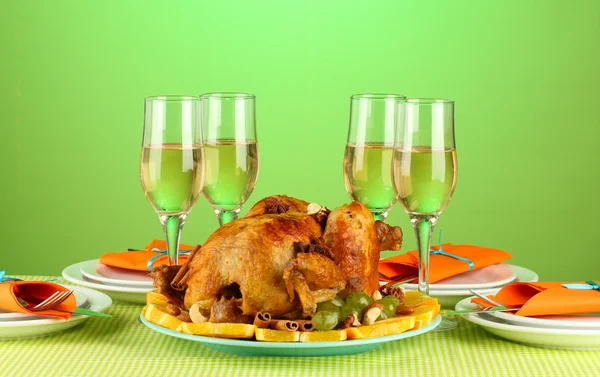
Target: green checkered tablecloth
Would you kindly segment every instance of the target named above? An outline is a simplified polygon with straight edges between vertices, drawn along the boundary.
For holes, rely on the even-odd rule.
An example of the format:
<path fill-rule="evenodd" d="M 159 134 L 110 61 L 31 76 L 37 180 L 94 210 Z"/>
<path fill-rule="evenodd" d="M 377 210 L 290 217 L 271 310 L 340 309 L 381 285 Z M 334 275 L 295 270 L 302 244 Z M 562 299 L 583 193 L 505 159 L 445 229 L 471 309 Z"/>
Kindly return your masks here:
<path fill-rule="evenodd" d="M 37 377 L 114 376 L 183 376 L 253 376 L 260 377 L 277 376 L 370 376 L 375 377 L 466 376 L 582 376 L 591 377 L 600 376 L 600 351 L 573 351 L 540 349 L 508 342 L 495 337 L 473 324 L 461 319 L 459 329 L 445 332 L 430 332 L 416 337 L 388 343 L 368 353 L 347 356 L 299 358 L 231 356 L 207 349 L 197 343 L 167 336 L 153 331 L 138 322 L 141 306 L 115 303 L 107 312 L 113 315 L 112 319 L 90 318 L 81 325 L 53 336 L 28 340 L 0 341 L 0 376 L 18 377 L 33 376 Z M 27 277 L 32 280 L 43 277 Z"/>

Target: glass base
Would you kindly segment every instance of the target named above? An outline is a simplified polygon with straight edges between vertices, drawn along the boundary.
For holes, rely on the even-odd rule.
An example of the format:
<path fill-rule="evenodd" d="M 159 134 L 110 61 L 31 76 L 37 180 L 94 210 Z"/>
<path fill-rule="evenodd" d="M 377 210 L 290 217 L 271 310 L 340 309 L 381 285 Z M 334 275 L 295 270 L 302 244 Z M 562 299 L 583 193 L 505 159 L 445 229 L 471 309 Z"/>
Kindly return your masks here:
<path fill-rule="evenodd" d="M 442 321 L 441 322 L 433 331 L 437 332 L 442 331 L 446 331 L 453 330 L 459 327 L 459 324 L 457 320 L 446 317 L 442 317 Z"/>

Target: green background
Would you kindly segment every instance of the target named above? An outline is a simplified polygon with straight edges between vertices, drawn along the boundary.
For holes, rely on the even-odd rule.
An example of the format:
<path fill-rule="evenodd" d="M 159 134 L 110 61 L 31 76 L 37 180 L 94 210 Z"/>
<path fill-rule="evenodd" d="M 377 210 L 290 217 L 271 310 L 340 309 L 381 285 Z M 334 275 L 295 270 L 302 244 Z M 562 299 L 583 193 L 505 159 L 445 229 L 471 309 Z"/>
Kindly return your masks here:
<path fill-rule="evenodd" d="M 283 193 L 334 207 L 349 201 L 343 182 L 342 162 L 349 118 L 350 94 L 365 92 L 392 92 L 414 97 L 433 96 L 455 99 L 459 178 L 454 198 L 438 222 L 446 242 L 475 244 L 504 249 L 513 254 L 512 263 L 536 270 L 544 280 L 600 279 L 598 175 L 600 123 L 600 2 L 596 0 L 554 1 L 431 1 L 397 0 L 357 1 L 96 1 L 7 1 L 0 5 L 1 63 L 2 180 L 3 236 L 0 266 L 11 274 L 59 274 L 66 265 L 99 257 L 101 253 L 145 246 L 152 238 L 162 238 L 162 227 L 141 189 L 138 167 L 143 125 L 143 97 L 160 94 L 198 94 L 211 91 L 244 91 L 256 94 L 260 166 L 258 183 L 243 212 L 265 195 Z M 218 225 L 207 199 L 201 198 L 191 213 L 181 239 L 187 243 L 202 243 Z M 416 247 L 406 213 L 397 205 L 388 218 L 389 223 L 401 225 L 405 232 L 404 251 Z"/>

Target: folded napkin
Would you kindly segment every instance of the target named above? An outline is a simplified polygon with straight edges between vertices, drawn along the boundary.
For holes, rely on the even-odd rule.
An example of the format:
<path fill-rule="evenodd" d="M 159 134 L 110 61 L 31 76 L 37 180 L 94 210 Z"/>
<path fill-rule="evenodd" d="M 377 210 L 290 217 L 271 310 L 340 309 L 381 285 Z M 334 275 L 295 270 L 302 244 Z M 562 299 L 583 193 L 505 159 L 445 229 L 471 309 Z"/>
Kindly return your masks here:
<path fill-rule="evenodd" d="M 537 282 L 533 283 L 518 282 L 507 285 L 497 292 L 495 296 L 487 296 L 508 307 L 522 307 L 515 314 L 519 316 L 536 316 L 570 314 L 600 312 L 600 285 L 595 289 L 589 284 L 585 282 L 573 283 L 549 282 Z M 472 302 L 483 307 L 490 307 L 495 306 L 480 298 L 473 298 Z M 570 289 L 563 286 L 563 284 L 575 284 L 584 287 L 588 286 L 590 289 Z M 600 281 L 595 281 L 597 285 Z"/>
<path fill-rule="evenodd" d="M 432 247 L 430 262 L 429 282 L 434 283 L 449 277 L 457 275 L 466 271 L 473 270 L 499 263 L 511 258 L 510 254 L 501 250 L 469 245 L 455 245 L 448 243 L 436 247 Z M 418 274 L 418 250 L 413 250 L 401 255 L 379 260 L 379 272 L 382 280 L 391 281 L 398 277 L 406 276 L 407 279 Z"/>
<path fill-rule="evenodd" d="M 156 267 L 168 263 L 167 248 L 166 242 L 159 240 L 153 240 L 150 244 L 146 245 L 143 250 L 139 250 L 120 252 L 113 252 L 102 255 L 99 262 L 106 265 L 125 269 L 143 271 L 151 271 Z M 191 252 L 194 247 L 189 245 L 180 244 L 179 249 L 179 263 L 182 264 L 186 261 L 188 257 L 187 253 Z"/>
<path fill-rule="evenodd" d="M 20 300 L 29 303 L 33 306 L 43 301 L 58 291 L 64 292 L 70 290 L 62 286 L 51 282 L 33 281 L 6 281 L 0 283 L 0 309 L 12 312 L 55 317 L 67 320 L 70 318 L 71 314 L 76 308 L 76 300 L 74 295 L 70 295 L 66 300 L 55 308 L 62 311 L 53 310 L 31 311 L 21 305 Z"/>

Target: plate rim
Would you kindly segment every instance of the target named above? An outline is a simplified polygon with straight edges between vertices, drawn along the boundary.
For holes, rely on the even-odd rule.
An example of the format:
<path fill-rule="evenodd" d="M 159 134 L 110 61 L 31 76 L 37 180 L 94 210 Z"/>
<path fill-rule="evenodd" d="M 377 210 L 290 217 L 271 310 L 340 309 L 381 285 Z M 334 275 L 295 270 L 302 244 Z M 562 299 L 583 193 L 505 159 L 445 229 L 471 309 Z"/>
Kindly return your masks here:
<path fill-rule="evenodd" d="M 99 259 L 84 261 L 73 264 L 64 268 L 61 275 L 66 280 L 72 283 L 96 290 L 136 294 L 145 294 L 154 289 L 154 287 L 144 288 L 135 288 L 95 283 L 84 280 L 80 270 L 82 264 L 89 263 L 98 263 Z"/>
<path fill-rule="evenodd" d="M 512 281 L 531 282 L 537 282 L 539 278 L 538 274 L 534 271 L 524 267 L 510 264 L 506 264 L 512 267 L 517 267 L 518 272 L 514 273 L 518 276 Z M 474 288 L 468 288 L 460 290 L 440 289 L 438 290 L 430 289 L 429 295 L 434 297 L 447 296 L 470 296 L 473 294 L 468 290 Z M 478 290 L 482 293 L 493 293 L 497 291 L 504 286 L 498 286 L 496 287 L 489 288 Z M 523 275 L 525 274 L 531 274 L 530 279 Z M 380 284 L 387 282 L 380 281 Z M 417 290 L 415 289 L 407 289 L 410 290 Z M 522 276 L 525 279 L 521 279 Z"/>
<path fill-rule="evenodd" d="M 4 321 L 0 322 L 0 328 L 5 327 L 15 328 L 37 326 L 41 325 L 60 324 L 70 322 L 77 322 L 88 319 L 88 316 L 78 314 L 74 314 L 66 321 L 60 318 L 43 318 L 24 321 Z M 59 284 L 70 289 L 83 291 L 82 293 L 86 295 L 88 300 L 90 303 L 90 310 L 101 312 L 106 311 L 111 306 L 113 302 L 110 296 L 98 291 L 89 288 L 69 285 L 67 284 Z"/>
<path fill-rule="evenodd" d="M 145 288 L 149 287 L 153 289 L 152 281 L 134 281 L 119 279 L 110 278 L 97 274 L 96 270 L 97 266 L 101 264 L 99 260 L 94 269 L 91 263 L 88 265 L 81 265 L 80 270 L 82 277 L 87 277 L 88 279 L 96 281 L 107 285 L 124 287 L 129 286 L 132 288 Z M 93 274 L 88 271 L 84 270 L 87 268 L 95 270 Z M 112 267 L 111 265 L 106 267 Z"/>
<path fill-rule="evenodd" d="M 327 342 L 264 342 L 249 340 L 243 340 L 211 337 L 189 334 L 185 334 L 159 326 L 148 321 L 140 314 L 139 319 L 146 327 L 161 334 L 178 338 L 197 342 L 230 347 L 238 347 L 268 349 L 278 348 L 310 349 L 335 347 L 340 348 L 366 345 L 375 343 L 380 344 L 416 336 L 429 332 L 438 326 L 441 322 L 441 315 L 438 315 L 434 318 L 424 327 L 420 329 L 406 331 L 402 333 L 373 338 Z"/>
<path fill-rule="evenodd" d="M 430 290 L 438 291 L 447 290 L 459 291 L 464 289 L 464 286 L 468 286 L 472 289 L 484 290 L 494 289 L 508 284 L 518 279 L 518 275 L 515 271 L 511 270 L 511 275 L 507 278 L 493 282 L 486 283 L 468 284 L 440 284 L 438 283 L 430 284 Z M 410 290 L 415 290 L 418 288 L 418 284 L 407 283 L 403 285 Z M 494 265 L 503 264 L 508 266 L 515 267 L 515 266 L 509 264 L 503 263 L 498 263 Z"/>
<path fill-rule="evenodd" d="M 554 328 L 545 328 L 529 326 L 509 324 L 505 324 L 487 320 L 479 314 L 467 314 L 466 319 L 473 323 L 480 325 L 480 326 L 494 328 L 500 330 L 513 332 L 542 334 L 551 335 L 562 335 L 585 336 L 600 336 L 600 329 L 576 329 Z M 460 301 L 456 305 L 457 310 L 474 308 L 477 306 L 467 301 L 476 296 L 471 296 Z"/>

